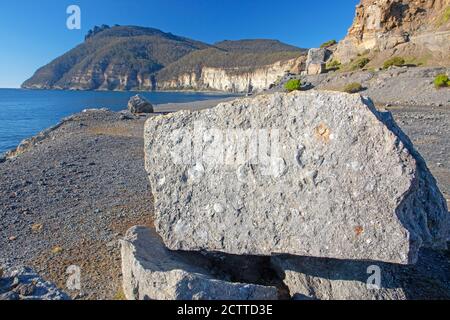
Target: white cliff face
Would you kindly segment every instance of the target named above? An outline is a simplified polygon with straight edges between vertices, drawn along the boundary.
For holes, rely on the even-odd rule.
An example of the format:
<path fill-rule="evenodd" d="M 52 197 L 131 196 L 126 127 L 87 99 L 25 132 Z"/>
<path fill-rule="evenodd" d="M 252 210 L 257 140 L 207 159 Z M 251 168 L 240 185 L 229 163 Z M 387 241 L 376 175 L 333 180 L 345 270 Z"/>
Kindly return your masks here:
<path fill-rule="evenodd" d="M 273 64 L 256 68 L 222 68 L 204 67 L 196 72 L 190 72 L 181 74 L 173 79 L 165 81 L 159 82 L 148 75 L 138 74 L 116 70 L 111 66 L 105 70 L 97 69 L 90 69 L 83 73 L 75 73 L 65 80 L 65 83 L 58 84 L 54 86 L 62 89 L 81 90 L 91 89 L 104 90 L 202 90 L 233 92 L 257 92 L 268 88 L 287 72 L 299 73 L 304 65 L 305 57 L 298 58 L 284 61 L 280 61 Z"/>
<path fill-rule="evenodd" d="M 268 88 L 287 72 L 299 73 L 305 58 L 301 57 L 291 60 L 278 62 L 274 64 L 254 69 L 236 68 L 218 68 L 206 67 L 202 68 L 200 72 L 185 73 L 172 80 L 162 82 L 157 84 L 158 89 L 168 90 L 171 89 L 179 89 L 214 90 L 230 92 L 253 92 L 261 91 Z"/>

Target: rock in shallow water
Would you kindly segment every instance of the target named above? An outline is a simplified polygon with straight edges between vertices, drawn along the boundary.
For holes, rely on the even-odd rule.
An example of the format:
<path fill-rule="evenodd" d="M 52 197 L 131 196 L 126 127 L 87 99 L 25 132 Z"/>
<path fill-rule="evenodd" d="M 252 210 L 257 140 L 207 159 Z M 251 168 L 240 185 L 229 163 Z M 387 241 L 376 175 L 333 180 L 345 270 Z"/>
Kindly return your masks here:
<path fill-rule="evenodd" d="M 388 114 L 377 112 L 371 102 L 359 96 L 333 92 L 310 91 L 287 94 L 278 93 L 224 103 L 213 109 L 197 112 L 184 111 L 147 120 L 145 131 L 146 166 L 155 199 L 156 227 L 168 248 L 176 250 L 201 250 L 218 251 L 233 254 L 268 255 L 279 253 L 353 260 L 370 260 L 404 264 L 416 263 L 420 247 L 445 248 L 449 232 L 449 217 L 445 201 L 424 161 Z"/>
<path fill-rule="evenodd" d="M 126 298 L 130 300 L 250 300 L 276 300 L 278 297 L 277 288 L 251 284 L 236 283 L 215 279 L 206 268 L 208 261 L 199 254 L 185 254 L 178 252 L 172 252 L 167 249 L 157 235 L 144 227 L 134 227 L 128 231 L 126 236 L 121 242 L 123 281 L 123 285 Z"/>

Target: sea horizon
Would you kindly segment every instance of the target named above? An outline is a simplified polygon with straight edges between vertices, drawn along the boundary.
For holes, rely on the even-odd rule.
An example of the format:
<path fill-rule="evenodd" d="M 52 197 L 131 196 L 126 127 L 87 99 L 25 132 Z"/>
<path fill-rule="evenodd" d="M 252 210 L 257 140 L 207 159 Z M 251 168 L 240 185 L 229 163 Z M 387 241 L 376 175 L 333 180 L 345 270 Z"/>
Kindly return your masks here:
<path fill-rule="evenodd" d="M 62 119 L 85 109 L 95 109 L 106 108 L 112 111 L 121 111 L 126 109 L 129 98 L 136 94 L 142 95 L 152 103 L 156 105 L 171 103 L 184 103 L 232 97 L 237 95 L 220 92 L 170 91 L 122 91 L 70 90 L 38 89 L 8 88 L 0 88 L 0 155 L 15 148 L 24 140 L 36 135 L 46 129 L 59 123 Z"/>

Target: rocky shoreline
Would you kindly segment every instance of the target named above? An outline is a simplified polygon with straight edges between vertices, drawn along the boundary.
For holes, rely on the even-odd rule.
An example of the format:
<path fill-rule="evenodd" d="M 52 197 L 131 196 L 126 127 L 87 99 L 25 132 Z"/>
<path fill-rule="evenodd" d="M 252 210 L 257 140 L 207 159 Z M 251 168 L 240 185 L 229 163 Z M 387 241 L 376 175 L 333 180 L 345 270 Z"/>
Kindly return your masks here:
<path fill-rule="evenodd" d="M 361 95 L 368 96 L 379 106 L 411 106 L 450 107 L 450 91 L 448 88 L 436 89 L 433 83 L 435 77 L 439 74 L 450 74 L 450 69 L 443 67 L 393 67 L 386 70 L 374 70 L 341 72 L 337 71 L 331 71 L 316 75 L 307 75 L 303 76 L 295 75 L 287 75 L 266 92 L 275 92 L 282 91 L 286 82 L 292 79 L 300 79 L 303 83 L 307 83 L 308 89 L 343 91 L 347 85 L 354 83 L 360 84 L 362 88 L 359 92 Z"/>
<path fill-rule="evenodd" d="M 25 148 L 0 164 L 0 173 L 4 178 L 0 184 L 0 219 L 1 223 L 0 246 L 4 248 L 3 259 L 15 265 L 24 265 L 32 267 L 44 278 L 57 284 L 59 288 L 66 289 L 67 268 L 72 265 L 80 266 L 83 271 L 83 283 L 82 290 L 67 292 L 75 299 L 122 299 L 122 272 L 120 264 L 121 255 L 118 240 L 123 238 L 130 227 L 140 225 L 152 228 L 154 219 L 152 194 L 144 167 L 143 134 L 144 123 L 149 116 L 136 116 L 126 112 L 111 112 L 107 110 L 87 110 L 68 118 L 51 130 L 47 130 Z M 450 152 L 450 133 L 447 125 L 450 121 L 450 110 L 446 107 L 409 107 L 389 107 L 402 129 L 407 133 L 426 160 L 448 203 L 450 199 L 450 163 L 447 156 Z M 446 269 L 449 263 L 449 252 L 428 253 L 429 263 L 435 259 Z M 218 102 L 189 103 L 189 109 L 204 109 Z M 161 107 L 160 112 L 175 111 L 177 105 Z M 185 109 L 188 105 L 184 104 L 177 107 Z"/>
<path fill-rule="evenodd" d="M 0 300 L 150 300 L 450 300 L 450 98 L 449 61 L 450 8 L 448 0 L 360 0 L 353 23 L 343 41 L 330 40 L 308 51 L 273 40 L 222 41 L 211 45 L 150 28 L 132 26 L 94 27 L 82 44 L 38 70 L 22 87 L 31 89 L 216 91 L 246 94 L 246 98 L 229 98 L 180 104 L 154 105 L 138 94 L 130 99 L 126 111 L 114 112 L 107 109 L 87 109 L 26 140 L 0 158 Z"/>

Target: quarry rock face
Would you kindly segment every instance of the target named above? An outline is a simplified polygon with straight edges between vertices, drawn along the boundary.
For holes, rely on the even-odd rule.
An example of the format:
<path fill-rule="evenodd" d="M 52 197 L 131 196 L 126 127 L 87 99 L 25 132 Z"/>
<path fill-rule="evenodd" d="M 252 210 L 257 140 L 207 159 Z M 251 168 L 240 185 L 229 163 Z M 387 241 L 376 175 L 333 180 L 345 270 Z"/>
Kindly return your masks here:
<path fill-rule="evenodd" d="M 252 284 L 234 283 L 214 278 L 205 267 L 208 262 L 198 254 L 193 256 L 169 251 L 164 245 L 158 236 L 145 227 L 134 227 L 128 231 L 126 236 L 121 242 L 123 281 L 124 292 L 127 299 L 132 300 L 252 300 L 276 300 L 278 296 L 277 288 Z"/>
<path fill-rule="evenodd" d="M 307 59 L 306 64 L 306 74 L 311 75 L 315 75 L 324 73 L 326 70 L 326 61 L 330 58 L 331 54 L 331 53 L 328 49 L 324 48 L 315 48 L 309 50 Z"/>
<path fill-rule="evenodd" d="M 445 248 L 449 233 L 449 217 L 446 203 L 424 161 L 388 114 L 378 112 L 370 101 L 360 96 L 334 92 L 309 91 L 266 95 L 221 104 L 214 109 L 197 112 L 185 111 L 149 119 L 145 127 L 145 144 L 146 166 L 155 200 L 156 229 L 169 249 L 193 251 L 200 250 L 215 251 L 241 255 L 256 255 L 289 254 L 305 256 L 357 260 L 369 260 L 403 264 L 415 264 L 420 247 Z"/>
<path fill-rule="evenodd" d="M 334 56 L 343 63 L 347 63 L 358 54 L 363 54 L 369 51 L 383 51 L 397 48 L 396 55 L 403 54 L 410 57 L 420 58 L 420 56 L 435 55 L 448 58 L 448 53 L 450 49 L 450 22 L 446 16 L 450 9 L 450 0 L 362 0 L 356 8 L 356 16 L 346 38 L 340 42 Z M 394 50 L 389 54 L 395 54 Z"/>

